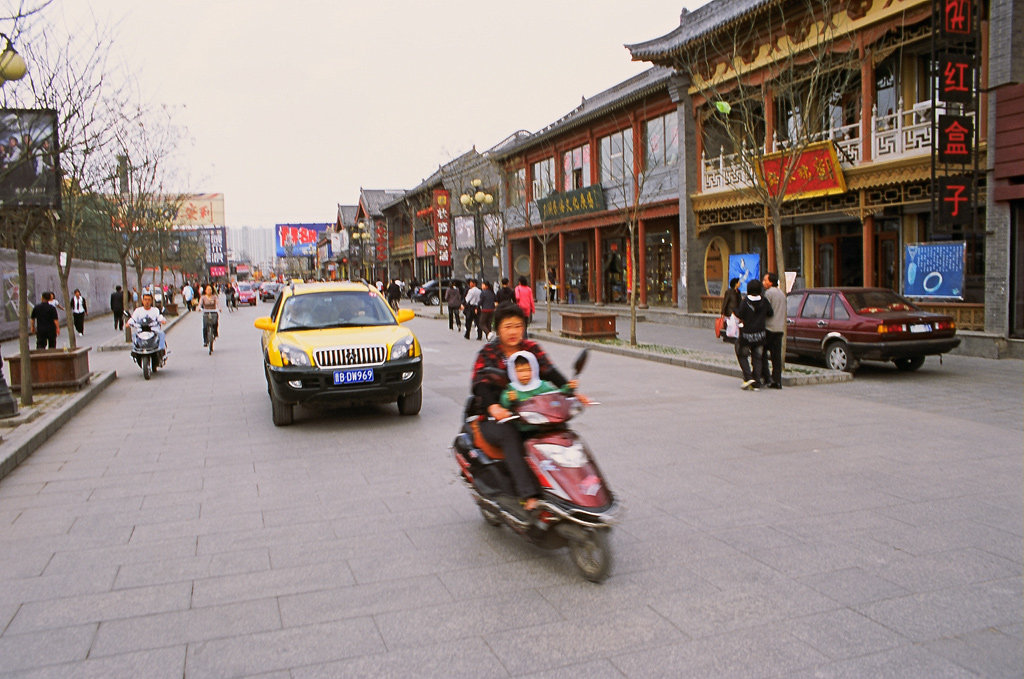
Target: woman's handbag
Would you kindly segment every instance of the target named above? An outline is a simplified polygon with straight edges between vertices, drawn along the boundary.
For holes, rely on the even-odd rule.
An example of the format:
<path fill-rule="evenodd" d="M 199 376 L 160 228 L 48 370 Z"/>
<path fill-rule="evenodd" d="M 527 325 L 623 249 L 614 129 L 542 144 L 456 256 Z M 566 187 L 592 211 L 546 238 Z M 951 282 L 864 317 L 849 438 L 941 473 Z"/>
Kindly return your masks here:
<path fill-rule="evenodd" d="M 726 337 L 734 340 L 738 338 L 740 334 L 739 319 L 732 313 L 726 320 Z"/>
<path fill-rule="evenodd" d="M 716 318 L 714 328 L 715 326 L 715 338 L 721 338 L 725 329 L 726 320 L 724 316 L 719 316 L 721 317 Z"/>

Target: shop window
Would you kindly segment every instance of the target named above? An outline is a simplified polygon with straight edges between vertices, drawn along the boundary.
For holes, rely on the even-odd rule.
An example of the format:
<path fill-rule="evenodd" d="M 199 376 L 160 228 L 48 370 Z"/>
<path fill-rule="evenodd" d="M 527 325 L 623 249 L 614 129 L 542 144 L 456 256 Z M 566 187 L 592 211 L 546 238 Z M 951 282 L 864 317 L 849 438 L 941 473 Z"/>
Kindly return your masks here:
<path fill-rule="evenodd" d="M 633 175 L 633 136 L 631 127 L 601 138 L 599 143 L 601 175 L 600 179 L 602 184 L 612 187 L 617 186 L 626 186 L 628 177 L 630 185 Z"/>
<path fill-rule="evenodd" d="M 677 117 L 676 110 L 648 121 L 645 124 L 645 167 L 648 171 L 661 167 L 674 165 L 678 162 L 679 152 L 679 143 Z"/>
<path fill-rule="evenodd" d="M 585 144 L 563 153 L 564 191 L 569 191 L 583 188 L 591 184 L 590 175 L 590 168 L 591 162 L 589 144 Z"/>
<path fill-rule="evenodd" d="M 555 189 L 554 172 L 554 162 L 553 158 L 548 158 L 532 165 L 532 197 L 534 201 L 545 198 Z"/>
<path fill-rule="evenodd" d="M 506 207 L 522 207 L 525 203 L 525 168 L 519 168 L 519 169 L 509 173 L 506 178 L 506 184 L 507 188 L 506 192 L 507 200 Z"/>

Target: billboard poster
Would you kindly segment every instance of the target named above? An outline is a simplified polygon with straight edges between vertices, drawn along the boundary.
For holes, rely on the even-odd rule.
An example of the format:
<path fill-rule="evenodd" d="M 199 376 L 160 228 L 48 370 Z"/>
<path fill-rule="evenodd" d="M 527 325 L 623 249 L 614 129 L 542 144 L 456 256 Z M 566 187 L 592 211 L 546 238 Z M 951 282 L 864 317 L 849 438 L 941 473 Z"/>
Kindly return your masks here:
<path fill-rule="evenodd" d="M 178 207 L 174 223 L 181 226 L 216 226 L 225 224 L 225 210 L 224 195 L 220 193 L 203 193 L 186 195 Z"/>
<path fill-rule="evenodd" d="M 433 197 L 431 213 L 434 230 L 434 249 L 435 261 L 438 266 L 450 266 L 452 249 L 452 227 L 449 201 L 451 196 L 448 191 L 443 189 L 433 190 Z M 422 256 L 417 250 L 417 255 Z"/>
<path fill-rule="evenodd" d="M 964 273 L 966 254 L 966 241 L 909 244 L 905 246 L 903 296 L 963 300 Z"/>
<path fill-rule="evenodd" d="M 227 266 L 226 227 L 210 227 L 195 229 L 180 229 L 176 231 L 198 239 L 205 245 L 205 260 L 207 265 Z"/>
<path fill-rule="evenodd" d="M 743 253 L 729 255 L 729 271 L 728 280 L 735 278 L 740 278 L 740 292 L 746 294 L 747 283 L 752 280 L 760 280 L 760 255 L 755 253 Z"/>
<path fill-rule="evenodd" d="M 275 244 L 277 257 L 302 256 L 311 256 L 316 254 L 317 243 L 323 235 L 328 234 L 333 225 L 326 223 L 305 223 L 301 224 L 275 224 Z"/>
<path fill-rule="evenodd" d="M 59 161 L 56 112 L 48 109 L 0 109 L 0 206 L 29 206 L 60 209 L 60 194 L 58 181 Z"/>

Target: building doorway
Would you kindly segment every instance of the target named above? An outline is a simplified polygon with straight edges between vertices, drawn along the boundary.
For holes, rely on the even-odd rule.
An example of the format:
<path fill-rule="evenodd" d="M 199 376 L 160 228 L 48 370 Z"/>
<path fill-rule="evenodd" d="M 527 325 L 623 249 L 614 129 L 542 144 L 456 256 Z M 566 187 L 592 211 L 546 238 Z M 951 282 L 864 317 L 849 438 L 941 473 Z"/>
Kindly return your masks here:
<path fill-rule="evenodd" d="M 589 293 L 590 271 L 589 256 L 591 248 L 587 241 L 577 241 L 566 244 L 565 249 L 566 300 L 569 304 L 588 302 L 590 298 Z"/>
<path fill-rule="evenodd" d="M 863 286 L 863 259 L 862 244 L 863 240 L 858 223 L 826 224 L 816 239 L 816 268 L 814 285 L 823 287 L 844 286 Z"/>
<path fill-rule="evenodd" d="M 603 238 L 602 245 L 603 249 L 602 264 L 603 299 L 608 303 L 615 304 L 623 304 L 627 302 L 627 289 L 626 274 L 627 270 L 626 249 L 626 241 L 623 237 Z"/>
<path fill-rule="evenodd" d="M 666 306 L 672 304 L 673 281 L 672 274 L 672 241 L 671 234 L 668 229 L 648 231 L 646 235 L 646 273 L 647 299 L 648 305 Z"/>
<path fill-rule="evenodd" d="M 1011 243 L 1010 264 L 1010 313 L 1009 324 L 1010 336 L 1017 338 L 1024 337 L 1024 228 L 1024 201 L 1017 201 L 1011 205 L 1010 214 L 1010 239 Z"/>

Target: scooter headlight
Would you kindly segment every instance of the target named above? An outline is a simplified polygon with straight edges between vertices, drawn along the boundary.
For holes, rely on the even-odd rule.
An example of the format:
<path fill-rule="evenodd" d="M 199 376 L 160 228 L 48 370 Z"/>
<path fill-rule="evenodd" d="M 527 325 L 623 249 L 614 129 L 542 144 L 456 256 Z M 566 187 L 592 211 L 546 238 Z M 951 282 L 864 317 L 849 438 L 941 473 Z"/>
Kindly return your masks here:
<path fill-rule="evenodd" d="M 561 467 L 566 468 L 576 468 L 584 466 L 588 462 L 588 458 L 581 444 L 577 442 L 567 447 L 550 444 L 537 444 L 536 449 Z"/>
<path fill-rule="evenodd" d="M 286 344 L 280 344 L 279 349 L 283 366 L 290 366 L 309 367 L 311 364 L 308 354 L 300 348 Z"/>

